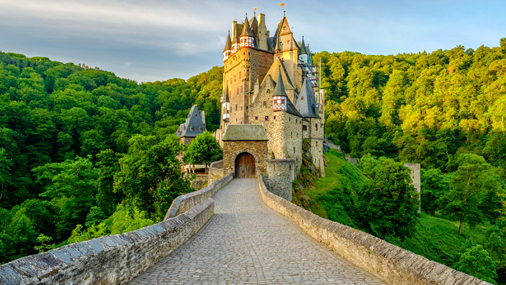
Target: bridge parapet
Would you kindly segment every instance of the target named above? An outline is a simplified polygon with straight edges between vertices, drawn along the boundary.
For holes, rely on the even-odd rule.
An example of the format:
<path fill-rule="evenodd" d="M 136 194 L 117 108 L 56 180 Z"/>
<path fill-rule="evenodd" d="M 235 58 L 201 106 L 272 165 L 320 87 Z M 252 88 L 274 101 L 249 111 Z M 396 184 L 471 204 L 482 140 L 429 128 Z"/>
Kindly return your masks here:
<path fill-rule="evenodd" d="M 229 174 L 208 186 L 203 189 L 179 196 L 174 200 L 171 206 L 167 212 L 164 220 L 177 216 L 185 212 L 194 207 L 200 203 L 213 196 L 216 192 L 233 179 L 233 173 L 229 173 Z"/>
<path fill-rule="evenodd" d="M 312 237 L 356 265 L 362 268 L 384 280 L 389 284 L 399 285 L 410 284 L 455 284 L 478 285 L 491 284 L 474 277 L 458 271 L 396 246 L 364 232 L 320 217 L 268 191 L 265 185 L 263 175 L 258 175 L 258 181 L 262 199 L 268 206 L 283 215 L 291 219 L 304 231 Z"/>
<path fill-rule="evenodd" d="M 0 285 L 33 284 L 123 284 L 131 280 L 162 260 L 200 230 L 203 225 L 214 215 L 214 202 L 212 196 L 233 178 L 233 174 L 230 174 L 201 190 L 176 197 L 163 222 L 137 230 L 117 235 L 105 236 L 88 241 L 71 244 L 45 253 L 24 257 L 0 266 Z"/>

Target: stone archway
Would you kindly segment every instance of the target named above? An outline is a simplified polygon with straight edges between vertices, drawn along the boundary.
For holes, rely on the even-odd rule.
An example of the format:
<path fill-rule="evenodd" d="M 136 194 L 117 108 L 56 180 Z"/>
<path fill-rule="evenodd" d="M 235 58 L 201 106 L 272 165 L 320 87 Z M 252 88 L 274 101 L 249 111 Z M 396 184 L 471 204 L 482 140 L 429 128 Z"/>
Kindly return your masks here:
<path fill-rule="evenodd" d="M 247 152 L 243 152 L 236 156 L 235 161 L 235 177 L 238 178 L 254 178 L 256 172 L 255 157 L 251 154 Z"/>

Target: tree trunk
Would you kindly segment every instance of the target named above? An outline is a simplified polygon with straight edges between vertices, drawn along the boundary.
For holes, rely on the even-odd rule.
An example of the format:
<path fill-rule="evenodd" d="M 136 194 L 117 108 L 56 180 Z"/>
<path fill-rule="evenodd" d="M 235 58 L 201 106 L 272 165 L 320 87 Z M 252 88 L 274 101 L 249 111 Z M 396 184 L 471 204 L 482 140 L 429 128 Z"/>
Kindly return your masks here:
<path fill-rule="evenodd" d="M 461 235 L 461 232 L 463 224 L 463 217 L 460 221 L 459 230 L 458 229 L 458 234 Z"/>

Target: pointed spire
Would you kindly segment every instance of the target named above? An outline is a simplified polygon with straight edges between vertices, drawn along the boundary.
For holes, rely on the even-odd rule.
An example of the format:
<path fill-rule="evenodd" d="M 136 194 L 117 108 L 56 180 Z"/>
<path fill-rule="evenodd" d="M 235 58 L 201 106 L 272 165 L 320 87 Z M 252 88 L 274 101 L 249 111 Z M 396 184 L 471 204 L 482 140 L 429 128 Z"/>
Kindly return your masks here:
<path fill-rule="evenodd" d="M 244 36 L 253 36 L 253 32 L 252 34 L 251 30 L 247 16 L 247 13 L 246 16 L 242 32 L 241 37 Z"/>
<path fill-rule="evenodd" d="M 227 40 L 224 51 L 229 50 L 233 49 L 232 48 L 231 41 L 230 33 L 230 29 L 228 32 L 228 35 Z"/>
<path fill-rule="evenodd" d="M 284 85 L 281 73 L 281 67 L 279 67 L 278 80 L 277 78 L 276 86 L 274 91 L 273 96 L 287 96 L 284 86 Z"/>
<path fill-rule="evenodd" d="M 306 48 L 304 40 L 304 36 L 302 36 L 302 40 L 300 54 L 307 54 Z"/>

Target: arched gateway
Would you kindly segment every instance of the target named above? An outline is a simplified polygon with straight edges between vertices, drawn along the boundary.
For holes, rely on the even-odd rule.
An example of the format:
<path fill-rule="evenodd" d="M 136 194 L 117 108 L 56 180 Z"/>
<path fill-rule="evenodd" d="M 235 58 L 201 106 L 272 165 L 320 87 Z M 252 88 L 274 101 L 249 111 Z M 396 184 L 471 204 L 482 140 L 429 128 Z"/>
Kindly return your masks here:
<path fill-rule="evenodd" d="M 243 152 L 236 157 L 235 162 L 235 177 L 240 178 L 254 178 L 255 176 L 255 159 L 253 155 L 249 153 L 245 152 Z"/>
<path fill-rule="evenodd" d="M 267 145 L 268 139 L 263 125 L 237 124 L 239 125 L 228 125 L 223 138 L 223 170 L 225 175 L 229 173 L 234 173 L 236 178 L 253 178 L 260 173 L 266 176 L 267 162 Z"/>

